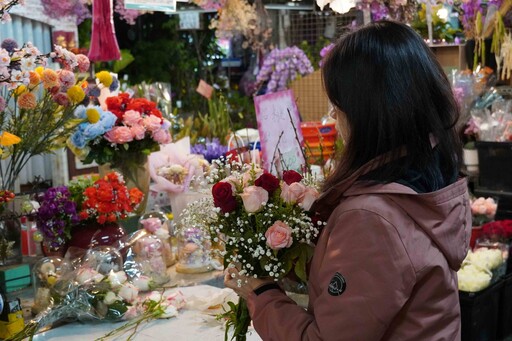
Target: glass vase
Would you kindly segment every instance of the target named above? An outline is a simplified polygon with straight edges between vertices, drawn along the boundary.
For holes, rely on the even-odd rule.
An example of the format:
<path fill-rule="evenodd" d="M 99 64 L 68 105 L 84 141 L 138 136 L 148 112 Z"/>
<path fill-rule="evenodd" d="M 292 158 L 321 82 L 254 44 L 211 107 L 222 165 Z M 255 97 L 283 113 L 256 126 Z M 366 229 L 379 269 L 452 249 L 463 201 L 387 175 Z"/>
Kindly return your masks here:
<path fill-rule="evenodd" d="M 22 262 L 21 235 L 21 224 L 18 217 L 10 210 L 4 207 L 0 213 L 0 266 L 18 264 Z"/>
<path fill-rule="evenodd" d="M 54 256 L 50 257 L 44 257 L 34 264 L 32 271 L 32 282 L 34 293 L 34 303 L 32 307 L 32 313 L 35 315 L 44 310 L 53 304 L 53 299 L 51 294 L 51 290 L 53 286 L 61 276 L 62 265 L 63 263 L 63 258 Z"/>
<path fill-rule="evenodd" d="M 172 241 L 175 235 L 171 222 L 163 212 L 157 211 L 151 211 L 141 216 L 139 220 L 139 225 L 142 220 L 150 218 L 159 218 L 162 224 L 162 228 L 168 232 L 168 233 L 165 237 L 157 236 L 161 241 L 162 243 L 162 255 L 165 261 L 167 267 L 174 265 L 176 262 L 175 252 L 174 254 L 172 246 Z"/>
<path fill-rule="evenodd" d="M 184 226 L 180 223 L 177 232 L 178 256 L 178 262 L 176 265 L 176 271 L 180 273 L 201 273 L 211 271 L 213 270 L 211 252 L 211 241 L 207 226 Z"/>
<path fill-rule="evenodd" d="M 75 247 L 83 249 L 88 249 L 99 246 L 113 246 L 125 236 L 125 232 L 122 226 L 115 222 L 112 223 L 100 224 L 96 222 L 91 222 L 84 224 L 78 225 L 72 228 L 71 234 L 71 238 L 67 244 L 68 247 Z"/>
<path fill-rule="evenodd" d="M 111 172 L 116 171 L 122 174 L 128 189 L 137 188 L 144 194 L 144 196 L 140 204 L 134 211 L 135 214 L 140 216 L 145 212 L 149 196 L 150 176 L 148 165 L 148 160 L 147 155 L 142 155 L 138 156 L 134 156 L 133 160 L 122 163 L 113 167 L 109 163 L 98 166 L 100 178 Z"/>

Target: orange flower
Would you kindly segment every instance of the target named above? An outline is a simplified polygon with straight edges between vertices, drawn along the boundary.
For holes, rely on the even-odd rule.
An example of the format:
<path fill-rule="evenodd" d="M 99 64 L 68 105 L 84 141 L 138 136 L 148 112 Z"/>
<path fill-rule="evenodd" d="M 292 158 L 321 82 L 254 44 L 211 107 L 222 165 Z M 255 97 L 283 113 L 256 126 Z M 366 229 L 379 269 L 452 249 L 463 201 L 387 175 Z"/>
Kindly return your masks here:
<path fill-rule="evenodd" d="M 40 76 L 37 72 L 33 71 L 30 71 L 30 75 L 29 79 L 30 81 L 30 85 L 33 87 L 37 86 L 41 81 L 41 77 Z"/>
<path fill-rule="evenodd" d="M 137 188 L 133 188 L 129 190 L 130 198 L 131 203 L 138 204 L 142 201 L 144 195 L 142 191 L 141 191 Z"/>
<path fill-rule="evenodd" d="M 42 76 L 41 76 L 44 88 L 47 89 L 55 87 L 60 85 L 58 78 L 58 74 L 53 70 L 49 69 L 44 69 Z"/>
<path fill-rule="evenodd" d="M 21 94 L 18 98 L 17 102 L 20 108 L 23 109 L 32 109 L 36 108 L 37 104 L 36 98 L 35 95 L 29 92 L 26 92 Z"/>

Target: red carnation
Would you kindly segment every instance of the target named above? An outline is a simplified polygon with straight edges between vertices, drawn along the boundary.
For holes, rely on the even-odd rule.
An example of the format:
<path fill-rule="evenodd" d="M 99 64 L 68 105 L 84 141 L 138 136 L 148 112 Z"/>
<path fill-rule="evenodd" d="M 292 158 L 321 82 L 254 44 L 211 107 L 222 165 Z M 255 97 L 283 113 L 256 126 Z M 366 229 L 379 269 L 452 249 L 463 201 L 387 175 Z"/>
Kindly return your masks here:
<path fill-rule="evenodd" d="M 302 176 L 297 172 L 293 170 L 287 170 L 283 172 L 283 181 L 285 181 L 285 183 L 289 185 L 296 182 L 300 182 L 302 180 Z"/>
<path fill-rule="evenodd" d="M 270 194 L 268 195 L 272 195 L 274 191 L 278 188 L 279 188 L 280 183 L 279 179 L 270 173 L 269 172 L 265 172 L 255 181 L 255 185 L 263 188 Z"/>
<path fill-rule="evenodd" d="M 222 181 L 215 184 L 212 189 L 212 194 L 214 201 L 214 205 L 220 208 L 223 213 L 227 213 L 231 212 L 236 209 L 237 204 L 232 189 L 231 184 Z"/>

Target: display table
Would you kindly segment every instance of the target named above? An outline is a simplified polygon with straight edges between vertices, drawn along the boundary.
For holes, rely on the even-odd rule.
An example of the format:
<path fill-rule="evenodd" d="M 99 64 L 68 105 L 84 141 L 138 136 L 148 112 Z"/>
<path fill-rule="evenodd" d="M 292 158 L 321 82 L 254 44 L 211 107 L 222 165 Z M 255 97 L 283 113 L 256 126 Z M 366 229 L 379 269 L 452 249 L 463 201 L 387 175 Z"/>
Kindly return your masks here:
<path fill-rule="evenodd" d="M 164 341 L 171 340 L 176 341 L 195 340 L 220 341 L 224 340 L 224 327 L 222 321 L 217 321 L 214 316 L 203 311 L 195 310 L 186 307 L 179 311 L 178 317 L 153 321 L 146 323 L 142 323 L 134 339 L 138 341 Z M 123 325 L 126 322 L 108 323 L 83 323 L 76 322 L 64 325 L 39 334 L 34 337 L 33 341 L 44 341 L 48 340 L 57 341 L 91 341 L 101 337 L 112 330 Z M 198 297 L 205 297 L 214 296 L 224 289 L 206 285 L 176 288 L 170 290 L 180 290 L 187 300 L 192 300 Z M 247 338 L 248 341 L 262 340 L 252 328 L 250 333 Z M 126 340 L 130 333 L 127 333 L 108 340 Z"/>

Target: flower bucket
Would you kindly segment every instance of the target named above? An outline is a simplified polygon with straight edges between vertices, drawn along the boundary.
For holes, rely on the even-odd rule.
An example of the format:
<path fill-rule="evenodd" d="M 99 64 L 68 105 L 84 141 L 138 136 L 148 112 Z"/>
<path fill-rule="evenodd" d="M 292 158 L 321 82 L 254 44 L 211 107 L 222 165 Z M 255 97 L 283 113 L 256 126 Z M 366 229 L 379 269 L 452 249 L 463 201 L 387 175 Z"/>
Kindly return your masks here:
<path fill-rule="evenodd" d="M 478 150 L 476 149 L 463 149 L 463 159 L 464 163 L 466 166 L 467 171 L 472 172 L 477 172 L 479 168 L 478 167 L 479 163 L 478 154 Z"/>

